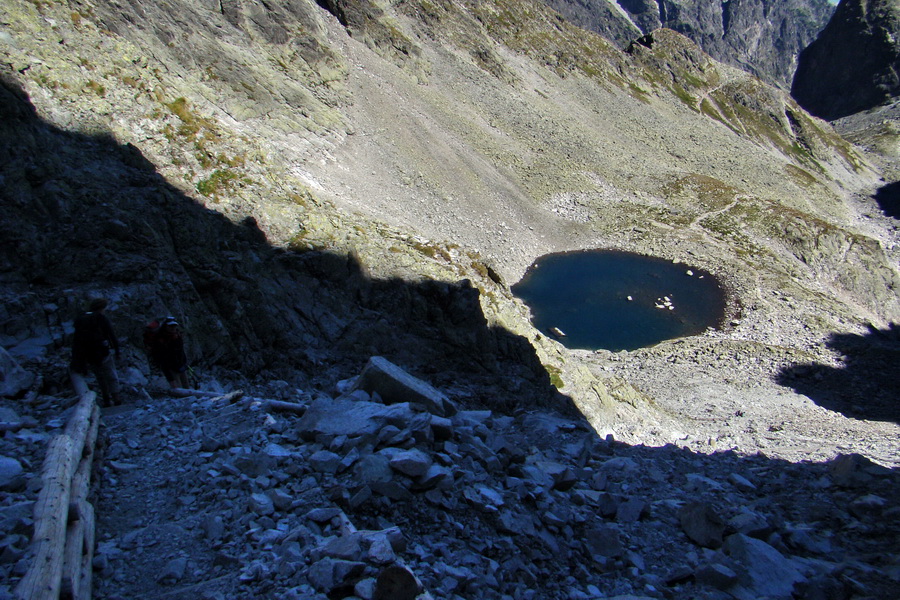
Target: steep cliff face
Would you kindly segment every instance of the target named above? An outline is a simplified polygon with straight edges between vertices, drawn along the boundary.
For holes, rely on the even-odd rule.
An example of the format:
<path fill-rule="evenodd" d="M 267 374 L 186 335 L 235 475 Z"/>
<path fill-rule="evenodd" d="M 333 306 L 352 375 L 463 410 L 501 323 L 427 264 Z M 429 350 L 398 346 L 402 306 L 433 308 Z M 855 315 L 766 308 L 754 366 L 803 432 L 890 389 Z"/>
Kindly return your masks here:
<path fill-rule="evenodd" d="M 891 0 L 842 0 L 832 19 L 815 42 L 802 52 L 791 89 L 792 96 L 810 112 L 828 120 L 838 119 L 885 103 L 900 94 L 900 4 Z"/>
<path fill-rule="evenodd" d="M 714 0 L 598 0 L 546 0 L 547 4 L 580 26 L 596 31 L 624 47 L 638 35 L 663 27 L 675 30 L 691 39 L 717 60 L 753 73 L 768 83 L 788 89 L 794 72 L 798 53 L 812 42 L 825 25 L 833 10 L 826 0 L 737 0 L 722 2 Z"/>

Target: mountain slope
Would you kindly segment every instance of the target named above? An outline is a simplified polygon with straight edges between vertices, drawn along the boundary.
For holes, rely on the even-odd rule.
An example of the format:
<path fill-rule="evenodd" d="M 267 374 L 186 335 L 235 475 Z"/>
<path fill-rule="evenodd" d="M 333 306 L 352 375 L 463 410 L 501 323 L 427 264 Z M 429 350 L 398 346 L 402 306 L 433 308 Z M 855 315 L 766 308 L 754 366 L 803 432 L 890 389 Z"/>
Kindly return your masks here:
<path fill-rule="evenodd" d="M 298 364 L 324 378 L 335 377 L 349 357 L 380 351 L 431 371 L 485 360 L 495 374 L 519 359 L 538 396 L 547 392 L 536 361 L 552 368 L 564 390 L 599 428 L 638 438 L 645 436 L 634 388 L 604 374 L 591 358 L 568 353 L 529 327 L 526 311 L 507 289 L 536 257 L 547 252 L 607 246 L 688 261 L 716 273 L 730 289 L 730 328 L 690 342 L 713 354 L 760 353 L 772 361 L 834 359 L 822 342 L 835 331 L 859 331 L 867 322 L 881 328 L 900 317 L 892 229 L 857 192 L 875 188 L 878 177 L 858 152 L 785 96 L 744 73 L 717 63 L 682 35 L 661 30 L 622 53 L 606 41 L 572 26 L 537 2 L 403 2 L 391 7 L 369 2 L 328 2 L 330 11 L 300 0 L 275 7 L 247 0 L 211 7 L 193 2 L 128 4 L 82 3 L 74 11 L 55 5 L 10 2 L 1 9 L 9 41 L 3 48 L 7 85 L 23 91 L 46 127 L 113 149 L 123 147 L 133 166 L 93 170 L 97 159 L 80 165 L 81 150 L 47 154 L 41 144 L 4 166 L 5 203 L 16 207 L 6 227 L 17 232 L 3 248 L 5 293 L 13 306 L 4 335 L 10 348 L 49 335 L 39 307 L 52 305 L 60 346 L 76 297 L 60 301 L 59 289 L 104 291 L 133 323 L 161 310 L 181 312 L 199 328 L 195 359 L 261 373 Z M 417 354 L 413 341 L 392 338 L 380 311 L 393 305 L 403 324 L 431 315 L 418 334 L 441 341 L 433 353 Z M 370 297 L 358 278 L 379 282 L 436 280 L 413 294 L 400 284 L 358 311 L 357 300 Z M 227 218 L 194 236 L 172 203 Z M 109 231 L 126 237 L 144 218 L 150 226 L 146 238 L 110 249 Z M 68 268 L 59 256 L 103 255 L 105 268 Z M 342 297 L 313 293 L 319 284 L 283 281 L 296 267 Z M 473 329 L 464 335 L 435 303 L 470 318 Z M 163 260 L 147 260 L 147 245 L 162 227 Z M 646 351 L 648 362 L 695 349 L 663 347 Z M 231 239 L 233 234 L 263 243 L 275 254 Z M 240 235 L 219 230 L 226 222 L 241 224 Z M 48 222 L 54 227 L 52 241 L 37 235 Z M 6 136 L 9 149 L 23 133 L 14 128 Z"/>
<path fill-rule="evenodd" d="M 3 399 L 4 428 L 11 409 L 29 413 L 0 446 L 34 474 L 9 503 L 34 499 L 43 441 L 58 430 L 71 396 L 66 370 L 73 318 L 86 295 L 105 294 L 123 343 L 122 372 L 129 404 L 105 413 L 110 443 L 100 470 L 99 592 L 110 597 L 151 591 L 177 596 L 348 597 L 364 564 L 342 544 L 358 539 L 341 515 L 387 536 L 396 522 L 413 542 L 401 552 L 443 598 L 483 591 L 483 597 L 594 597 L 619 593 L 695 598 L 772 596 L 768 577 L 748 581 L 754 557 L 790 556 L 775 593 L 808 595 L 877 594 L 892 585 L 896 473 L 845 453 L 860 453 L 885 466 L 900 465 L 893 387 L 896 347 L 899 232 L 868 195 L 883 182 L 867 158 L 777 90 L 715 61 L 675 31 L 659 31 L 624 50 L 572 26 L 537 2 L 424 0 L 384 3 L 355 0 L 52 3 L 11 0 L 1 5 L 0 148 L 0 341 L 38 383 L 26 399 Z M 508 287 L 544 252 L 598 247 L 631 250 L 688 262 L 715 273 L 729 290 L 729 318 L 720 330 L 628 353 L 570 351 L 533 328 Z M 156 400 L 139 333 L 145 320 L 171 312 L 185 324 L 191 358 L 204 388 L 244 387 L 260 397 L 222 407 L 210 398 Z M 466 410 L 448 422 L 408 407 L 384 407 L 374 394 L 337 400 L 371 355 L 382 355 L 433 385 Z M 735 538 L 732 559 L 687 538 L 680 508 L 700 498 L 711 506 L 689 514 L 767 538 Z M 412 479 L 394 473 L 387 455 L 414 447 L 438 461 L 442 488 L 410 490 Z M 345 434 L 260 411 L 260 400 L 279 398 L 364 429 Z M 3 574 L 21 574 L 28 519 L 13 516 L 17 526 L 5 540 Z M 358 407 L 403 417 L 372 432 Z M 391 561 L 384 538 L 372 561 Z"/>
<path fill-rule="evenodd" d="M 549 5 L 575 23 L 605 36 L 623 48 L 639 36 L 660 28 L 672 29 L 690 38 L 715 59 L 750 72 L 768 83 L 785 89 L 789 88 L 797 65 L 797 55 L 813 41 L 826 24 L 834 9 L 826 0 L 790 0 L 786 1 L 756 0 L 729 2 L 705 0 L 546 0 Z"/>
<path fill-rule="evenodd" d="M 800 56 L 798 67 L 792 83 L 791 94 L 810 112 L 828 120 L 834 120 L 885 104 L 900 94 L 900 46 L 896 39 L 900 26 L 900 9 L 895 2 L 876 0 L 843 0 L 822 34 Z"/>

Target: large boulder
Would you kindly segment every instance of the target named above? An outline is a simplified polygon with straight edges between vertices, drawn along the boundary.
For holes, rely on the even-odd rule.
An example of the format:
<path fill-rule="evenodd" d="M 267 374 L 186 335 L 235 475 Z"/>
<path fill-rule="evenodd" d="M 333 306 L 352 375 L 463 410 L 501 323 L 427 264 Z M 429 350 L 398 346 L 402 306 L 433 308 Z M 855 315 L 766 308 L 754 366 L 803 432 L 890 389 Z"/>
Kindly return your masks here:
<path fill-rule="evenodd" d="M 409 374 L 395 364 L 380 356 L 374 356 L 368 362 L 355 384 L 355 389 L 360 389 L 370 394 L 377 393 L 386 405 L 405 402 L 422 405 L 428 411 L 439 416 L 452 416 L 456 411 L 447 396 L 426 382 Z"/>
<path fill-rule="evenodd" d="M 9 397 L 18 397 L 28 390 L 32 385 L 34 381 L 34 376 L 30 373 L 24 370 L 12 356 L 4 349 L 0 347 L 0 396 Z"/>

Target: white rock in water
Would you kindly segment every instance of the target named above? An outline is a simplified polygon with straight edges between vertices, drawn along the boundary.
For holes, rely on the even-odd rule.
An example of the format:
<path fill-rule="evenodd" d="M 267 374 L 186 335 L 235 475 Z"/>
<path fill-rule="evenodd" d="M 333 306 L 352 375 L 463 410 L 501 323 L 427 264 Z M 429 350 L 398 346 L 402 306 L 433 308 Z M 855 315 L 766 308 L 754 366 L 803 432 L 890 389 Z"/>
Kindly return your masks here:
<path fill-rule="evenodd" d="M 695 275 L 694 274 L 693 271 L 689 269 L 689 270 L 686 271 L 686 275 L 691 276 Z"/>

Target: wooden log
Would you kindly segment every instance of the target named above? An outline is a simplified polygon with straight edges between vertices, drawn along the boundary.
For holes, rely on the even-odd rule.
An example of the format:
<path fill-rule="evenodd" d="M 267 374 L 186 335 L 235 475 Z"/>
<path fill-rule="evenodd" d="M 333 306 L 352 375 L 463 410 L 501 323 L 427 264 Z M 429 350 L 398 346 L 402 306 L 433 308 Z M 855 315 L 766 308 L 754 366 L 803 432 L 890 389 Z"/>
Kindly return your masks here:
<path fill-rule="evenodd" d="M 273 400 L 266 400 L 263 406 L 266 411 L 287 412 L 303 415 L 307 411 L 308 405 L 303 404 Z"/>
<path fill-rule="evenodd" d="M 63 558 L 63 563 L 60 587 L 60 599 L 73 600 L 81 598 L 81 582 L 82 560 L 85 549 L 85 530 L 88 513 L 87 502 L 76 502 L 79 518 L 70 521 L 67 530 Z M 89 523 L 92 528 L 93 523 Z"/>
<path fill-rule="evenodd" d="M 213 398 L 216 402 L 222 402 L 235 403 L 244 396 L 245 392 L 242 390 L 238 390 L 233 392 Z"/>
<path fill-rule="evenodd" d="M 66 552 L 62 580 L 62 597 L 77 600 L 89 599 L 91 595 L 93 550 L 95 531 L 94 508 L 87 500 L 90 489 L 90 481 L 95 445 L 100 423 L 100 407 L 94 403 L 84 443 L 84 454 L 74 475 L 70 495 L 70 525 L 66 543 Z M 80 531 L 73 529 L 73 515 L 77 515 Z M 85 563 L 89 570 L 85 574 Z"/>
<path fill-rule="evenodd" d="M 215 392 L 182 388 L 173 388 L 168 391 L 172 396 L 181 398 L 192 397 L 199 397 L 208 398 L 215 401 L 226 401 L 233 403 L 240 399 L 244 394 L 243 390 L 234 391 L 226 394 L 222 394 Z"/>
<path fill-rule="evenodd" d="M 67 536 L 69 530 L 83 542 L 76 547 L 83 547 L 86 525 L 83 505 L 90 507 L 91 517 L 94 511 L 86 501 L 88 491 L 93 451 L 99 425 L 99 408 L 96 404 L 96 393 L 88 392 L 81 397 L 66 426 L 64 433 L 53 439 L 49 445 L 42 472 L 42 486 L 34 511 L 35 531 L 32 539 L 33 563 L 15 590 L 17 598 L 33 600 L 57 599 L 63 587 L 63 574 L 66 570 Z M 73 497 L 73 483 L 77 483 L 75 499 L 81 499 L 70 520 L 70 501 Z M 70 576 L 65 586 L 75 589 Z M 76 569 L 81 570 L 80 553 Z M 78 482 L 75 476 L 80 471 Z M 89 525 L 93 527 L 92 517 Z"/>
<path fill-rule="evenodd" d="M 85 452 L 87 435 L 92 422 L 92 417 L 96 404 L 96 393 L 92 392 L 88 392 L 82 396 L 79 402 L 76 406 L 66 425 L 65 432 L 73 441 L 73 452 L 75 452 L 76 466 Z M 93 444 L 91 444 L 90 453 L 93 449 Z"/>
<path fill-rule="evenodd" d="M 84 439 L 84 451 L 73 478 L 70 496 L 72 504 L 76 504 L 81 500 L 86 501 L 88 496 L 94 450 L 98 433 L 100 421 L 100 408 L 95 404 L 91 413 L 89 422 Z"/>
<path fill-rule="evenodd" d="M 71 480 L 75 466 L 73 458 L 75 452 L 72 438 L 62 433 L 50 442 L 42 473 L 43 486 L 38 496 L 34 511 L 34 534 L 32 540 L 33 558 L 31 566 L 16 588 L 15 597 L 21 600 L 57 600 L 60 590 Z"/>
<path fill-rule="evenodd" d="M 93 507 L 90 503 L 86 503 L 85 509 L 84 548 L 84 552 L 82 556 L 82 560 L 80 576 L 81 580 L 79 589 L 81 595 L 74 600 L 91 600 L 92 592 L 93 556 L 95 540 L 95 512 Z"/>
<path fill-rule="evenodd" d="M 220 396 L 222 395 L 220 393 L 207 391 L 184 388 L 172 388 L 167 390 L 169 394 L 175 397 L 208 397 L 212 398 Z"/>

